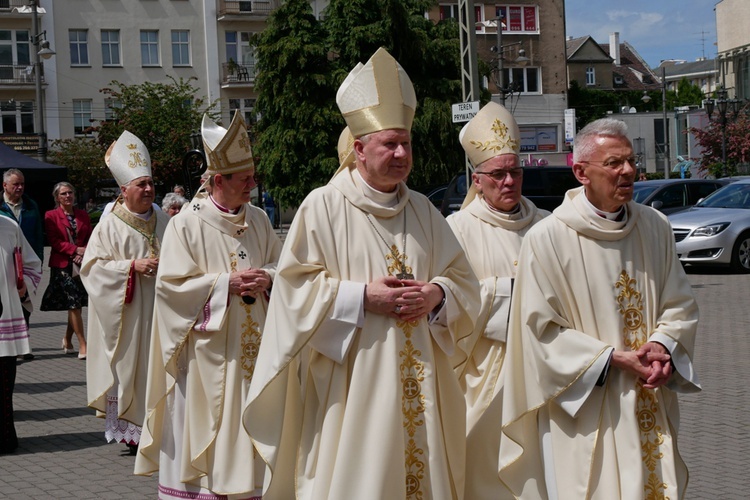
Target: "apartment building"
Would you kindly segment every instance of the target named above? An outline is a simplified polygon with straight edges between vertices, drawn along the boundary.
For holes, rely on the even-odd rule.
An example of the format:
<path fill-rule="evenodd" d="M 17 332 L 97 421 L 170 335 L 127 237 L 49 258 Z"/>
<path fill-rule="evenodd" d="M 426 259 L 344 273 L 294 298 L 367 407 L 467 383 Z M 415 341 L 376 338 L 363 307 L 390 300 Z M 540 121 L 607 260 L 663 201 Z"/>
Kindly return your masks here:
<path fill-rule="evenodd" d="M 474 2 L 478 59 L 484 61 L 493 71 L 479 83 L 493 94 L 493 99 L 502 102 L 502 96 L 498 86 L 503 85 L 506 106 L 512 111 L 521 129 L 522 163 L 530 165 L 565 165 L 568 148 L 565 142 L 564 111 L 567 106 L 567 90 L 565 44 L 564 0 L 518 0 L 512 3 Z M 442 1 L 427 14 L 434 22 L 451 18 L 458 18 L 458 1 Z M 502 80 L 497 75 L 498 64 L 497 33 L 498 19 L 501 19 L 500 48 L 499 54 L 502 58 Z"/>
<path fill-rule="evenodd" d="M 729 92 L 729 98 L 750 99 L 750 33 L 747 28 L 750 23 L 750 3 L 746 0 L 722 0 L 715 4 L 717 40 L 717 59 L 719 71 L 719 81 Z"/>

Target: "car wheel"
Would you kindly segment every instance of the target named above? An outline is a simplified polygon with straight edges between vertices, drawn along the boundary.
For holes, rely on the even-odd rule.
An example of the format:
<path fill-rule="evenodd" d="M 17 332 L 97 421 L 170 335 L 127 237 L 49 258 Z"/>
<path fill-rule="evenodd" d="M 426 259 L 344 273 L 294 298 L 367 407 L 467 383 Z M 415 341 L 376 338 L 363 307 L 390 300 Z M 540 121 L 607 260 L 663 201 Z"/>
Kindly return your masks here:
<path fill-rule="evenodd" d="M 732 267 L 736 272 L 745 273 L 750 273 L 750 231 L 746 231 L 739 236 L 734 245 L 732 255 Z"/>

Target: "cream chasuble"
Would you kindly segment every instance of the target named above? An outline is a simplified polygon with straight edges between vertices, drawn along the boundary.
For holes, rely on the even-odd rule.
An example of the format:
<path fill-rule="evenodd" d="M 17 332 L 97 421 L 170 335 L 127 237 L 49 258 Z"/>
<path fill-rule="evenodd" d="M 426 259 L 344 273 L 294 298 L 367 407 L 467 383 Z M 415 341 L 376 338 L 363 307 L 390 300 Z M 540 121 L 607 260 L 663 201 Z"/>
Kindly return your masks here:
<path fill-rule="evenodd" d="M 262 485 L 263 463 L 255 466 L 253 444 L 242 426 L 241 418 L 248 388 L 253 373 L 266 315 L 267 299 L 260 295 L 253 304 L 246 304 L 239 295 L 229 294 L 229 272 L 237 270 L 262 267 L 273 279 L 281 245 L 264 211 L 245 204 L 236 215 L 226 214 L 219 211 L 205 193 L 200 193 L 171 222 L 164 237 L 156 290 L 154 321 L 148 377 L 147 413 L 135 466 L 135 474 L 150 474 L 159 469 L 159 496 L 182 498 L 186 495 L 201 494 L 211 497 L 211 493 L 243 497 L 259 492 Z"/>
<path fill-rule="evenodd" d="M 0 216 L 0 265 L 3 266 L 4 278 L 0 286 L 0 300 L 2 304 L 2 312 L 0 316 L 0 356 L 15 356 L 30 353 L 29 335 L 23 312 L 23 307 L 32 308 L 30 299 L 26 305 L 22 305 L 16 286 L 17 271 L 15 261 L 15 252 L 20 250 L 22 257 L 23 277 L 29 296 L 34 296 L 42 276 L 42 263 L 24 236 L 18 224 L 8 217 Z"/>
<path fill-rule="evenodd" d="M 511 279 L 515 279 L 517 261 L 523 237 L 531 227 L 550 213 L 539 209 L 529 199 L 521 198 L 518 213 L 507 214 L 491 209 L 482 197 L 476 197 L 466 208 L 449 216 L 447 220 L 465 251 L 472 268 L 480 281 L 481 307 L 476 325 L 471 336 L 461 342 L 465 351 L 470 353 L 466 363 L 457 368 L 457 372 L 467 403 L 467 450 L 465 495 L 467 499 L 498 498 L 510 494 L 498 479 L 498 454 L 501 429 L 502 387 L 501 377 L 511 298 Z"/>
<path fill-rule="evenodd" d="M 549 498 L 572 499 L 604 499 L 683 498 L 688 474 L 676 446 L 679 417 L 676 393 L 701 390 L 691 363 L 699 313 L 688 282 L 677 258 L 671 229 L 663 214 L 630 201 L 627 205 L 627 221 L 618 224 L 589 214 L 581 187 L 568 192 L 562 205 L 528 232 L 522 245 L 510 321 L 504 370 L 503 429 L 500 445 L 500 478 L 516 495 L 525 498 Z M 670 350 L 675 369 L 668 385 L 652 390 L 644 389 L 637 377 L 611 366 L 602 387 L 594 385 L 602 371 L 587 372 L 610 349 L 636 350 L 649 340 L 660 341 Z"/>
<path fill-rule="evenodd" d="M 428 200 L 400 183 L 396 205 L 389 207 L 372 202 L 356 184 L 349 168 L 336 173 L 330 184 L 312 192 L 299 208 L 283 250 L 269 314 L 268 332 L 262 345 L 244 422 L 273 476 L 267 475 L 263 499 L 451 499 L 463 497 L 465 450 L 465 404 L 449 358 L 458 340 L 470 333 L 478 311 L 478 285 L 461 248 L 442 216 L 433 208 Z M 416 279 L 440 284 L 446 291 L 447 326 L 428 324 L 428 319 L 407 323 L 366 311 L 340 363 L 313 349 L 311 339 L 333 319 L 337 294 L 346 282 L 369 283 L 377 277 L 400 274 L 400 260 Z"/>
<path fill-rule="evenodd" d="M 167 213 L 153 210 L 149 220 L 144 220 L 129 212 L 119 200 L 109 217 L 97 224 L 88 243 L 81 267 L 80 276 L 89 296 L 87 379 L 88 405 L 96 410 L 99 416 L 106 412 L 108 391 L 113 390 L 117 396 L 118 418 L 141 427 L 145 415 L 146 381 L 149 352 L 156 277 L 147 277 L 131 269 L 132 262 L 136 259 L 159 257 L 160 243 L 169 220 Z M 131 303 L 125 303 L 127 285 L 130 272 L 134 273 L 134 289 Z"/>

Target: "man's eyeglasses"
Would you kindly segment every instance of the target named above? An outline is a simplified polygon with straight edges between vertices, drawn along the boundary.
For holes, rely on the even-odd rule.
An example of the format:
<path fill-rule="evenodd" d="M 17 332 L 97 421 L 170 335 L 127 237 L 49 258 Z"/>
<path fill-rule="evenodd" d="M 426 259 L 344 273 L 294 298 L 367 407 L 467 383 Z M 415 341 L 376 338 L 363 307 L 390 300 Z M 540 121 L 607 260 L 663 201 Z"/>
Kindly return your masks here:
<path fill-rule="evenodd" d="M 519 180 L 523 175 L 523 169 L 519 167 L 515 168 L 507 169 L 498 169 L 487 172 L 480 172 L 478 171 L 473 173 L 479 174 L 486 175 L 496 181 L 503 181 L 509 176 L 514 180 Z"/>
<path fill-rule="evenodd" d="M 632 167 L 636 167 L 637 158 L 633 156 L 625 158 L 614 158 L 603 161 L 597 161 L 593 160 L 587 161 L 582 161 L 579 163 L 588 163 L 599 164 L 605 168 L 620 172 L 622 170 L 626 162 Z"/>

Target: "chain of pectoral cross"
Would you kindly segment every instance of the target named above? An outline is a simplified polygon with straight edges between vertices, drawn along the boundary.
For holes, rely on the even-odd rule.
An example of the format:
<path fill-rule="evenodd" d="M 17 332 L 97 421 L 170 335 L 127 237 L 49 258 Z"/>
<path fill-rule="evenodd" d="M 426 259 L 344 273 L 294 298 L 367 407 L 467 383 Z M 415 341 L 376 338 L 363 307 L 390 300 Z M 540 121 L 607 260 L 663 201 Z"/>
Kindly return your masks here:
<path fill-rule="evenodd" d="M 403 210 L 404 214 L 404 223 L 402 247 L 402 251 L 399 259 L 399 254 L 396 245 L 392 248 L 378 230 L 373 221 L 369 213 L 365 214 L 368 221 L 376 233 L 383 242 L 388 250 L 390 250 L 393 258 L 400 271 L 396 276 L 399 280 L 414 280 L 414 275 L 407 272 L 406 263 L 406 210 L 405 206 Z"/>

